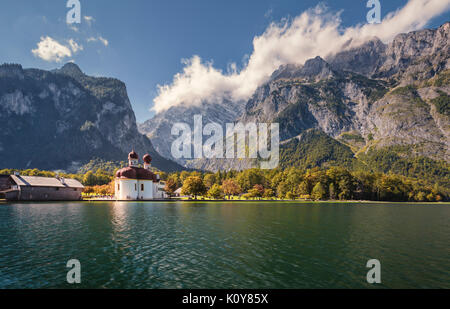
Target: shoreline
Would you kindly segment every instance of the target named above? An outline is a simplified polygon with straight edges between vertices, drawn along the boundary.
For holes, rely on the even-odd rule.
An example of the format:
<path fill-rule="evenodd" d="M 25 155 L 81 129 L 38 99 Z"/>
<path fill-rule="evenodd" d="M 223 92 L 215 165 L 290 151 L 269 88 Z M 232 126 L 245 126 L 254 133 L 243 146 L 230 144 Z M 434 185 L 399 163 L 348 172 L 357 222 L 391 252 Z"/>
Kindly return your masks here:
<path fill-rule="evenodd" d="M 175 203 L 196 204 L 201 203 L 205 204 L 210 203 L 258 203 L 269 204 L 274 203 L 307 204 L 314 204 L 318 205 L 323 204 L 378 204 L 382 205 L 385 204 L 400 204 L 398 205 L 406 204 L 429 205 L 437 205 L 450 206 L 450 202 L 412 202 L 390 201 L 374 201 L 362 200 L 354 201 L 356 200 L 334 201 L 314 201 L 292 200 L 155 200 L 143 201 L 139 200 L 135 201 L 125 200 L 127 201 L 109 200 L 92 200 L 70 201 L 14 201 L 0 200 L 0 204 L 17 204 L 40 203 L 102 203 L 106 202 L 121 203 L 169 203 L 167 204 Z"/>

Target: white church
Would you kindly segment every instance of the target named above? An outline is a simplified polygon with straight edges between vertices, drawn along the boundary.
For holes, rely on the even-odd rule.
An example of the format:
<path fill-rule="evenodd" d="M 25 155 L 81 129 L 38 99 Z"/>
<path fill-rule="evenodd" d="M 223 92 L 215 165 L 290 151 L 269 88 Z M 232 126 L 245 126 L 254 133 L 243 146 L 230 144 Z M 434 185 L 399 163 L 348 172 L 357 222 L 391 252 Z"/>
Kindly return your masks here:
<path fill-rule="evenodd" d="M 164 190 L 164 183 L 160 181 L 159 175 L 154 174 L 151 170 L 151 163 L 152 159 L 150 155 L 146 154 L 143 158 L 144 164 L 144 168 L 138 167 L 139 162 L 139 158 L 136 152 L 133 151 L 128 154 L 129 166 L 117 171 L 115 179 L 115 199 L 120 201 L 135 200 L 158 200 L 168 198 Z"/>

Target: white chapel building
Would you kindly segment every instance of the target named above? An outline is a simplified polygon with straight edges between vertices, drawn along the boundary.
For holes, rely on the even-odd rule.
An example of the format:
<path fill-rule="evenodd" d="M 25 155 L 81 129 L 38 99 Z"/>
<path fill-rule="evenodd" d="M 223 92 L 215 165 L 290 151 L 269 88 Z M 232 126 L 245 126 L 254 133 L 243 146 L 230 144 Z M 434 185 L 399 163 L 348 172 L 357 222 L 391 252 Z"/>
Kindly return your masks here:
<path fill-rule="evenodd" d="M 129 153 L 128 159 L 129 161 L 129 166 L 119 170 L 115 176 L 115 199 L 120 201 L 131 200 L 151 200 L 164 199 L 167 197 L 164 191 L 164 183 L 160 182 L 159 175 L 154 174 L 151 170 L 151 163 L 152 159 L 150 155 L 146 154 L 143 158 L 144 164 L 144 168 L 138 167 L 139 159 L 136 152 L 133 151 Z"/>

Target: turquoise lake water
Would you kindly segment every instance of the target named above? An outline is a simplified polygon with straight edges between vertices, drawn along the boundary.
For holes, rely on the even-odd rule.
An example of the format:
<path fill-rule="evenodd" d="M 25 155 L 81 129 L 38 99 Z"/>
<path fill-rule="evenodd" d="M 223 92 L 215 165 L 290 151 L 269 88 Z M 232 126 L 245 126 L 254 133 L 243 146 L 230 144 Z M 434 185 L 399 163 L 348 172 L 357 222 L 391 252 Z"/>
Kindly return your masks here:
<path fill-rule="evenodd" d="M 77 203 L 50 203 L 0 204 L 0 288 L 275 288 L 450 288 L 450 205 L 412 204 L 316 204 L 279 202 L 267 203 L 173 203 L 149 202 L 132 203 L 100 202 L 92 203 L 81 202 Z M 381 285 L 369 285 L 366 280 L 366 262 L 372 258 L 381 261 Z M 74 286 L 66 283 L 67 263 L 71 259 L 78 259 L 81 264 L 81 284 Z"/>

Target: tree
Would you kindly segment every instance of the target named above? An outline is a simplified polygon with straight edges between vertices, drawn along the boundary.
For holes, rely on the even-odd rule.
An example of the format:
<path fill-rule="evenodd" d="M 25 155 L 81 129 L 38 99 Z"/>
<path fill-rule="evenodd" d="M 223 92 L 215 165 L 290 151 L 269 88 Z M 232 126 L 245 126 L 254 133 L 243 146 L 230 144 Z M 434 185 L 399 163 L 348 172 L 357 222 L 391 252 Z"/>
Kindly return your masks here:
<path fill-rule="evenodd" d="M 263 196 L 264 192 L 264 187 L 261 185 L 255 185 L 253 188 L 248 191 L 248 196 L 252 198 L 261 198 Z"/>
<path fill-rule="evenodd" d="M 334 183 L 331 183 L 329 186 L 329 198 L 333 200 L 335 200 L 337 196 L 336 193 L 336 191 Z"/>
<path fill-rule="evenodd" d="M 262 185 L 259 184 L 255 185 L 253 189 L 257 190 L 259 192 L 257 193 L 258 197 L 262 197 L 264 194 L 265 189 L 264 188 Z"/>
<path fill-rule="evenodd" d="M 223 192 L 221 186 L 217 185 L 219 184 L 214 184 L 207 193 L 208 197 L 215 199 L 222 199 L 223 197 Z"/>
<path fill-rule="evenodd" d="M 253 169 L 246 170 L 240 173 L 237 177 L 237 181 L 242 189 L 243 191 L 247 191 L 253 188 L 255 184 L 265 185 L 266 180 L 261 170 L 255 168 Z"/>
<path fill-rule="evenodd" d="M 326 192 L 322 184 L 319 181 L 314 187 L 311 193 L 312 196 L 314 200 L 321 200 L 325 199 L 326 196 Z"/>
<path fill-rule="evenodd" d="M 161 172 L 163 171 L 157 173 L 159 174 L 161 180 L 166 181 L 168 178 L 168 174 L 165 172 Z"/>
<path fill-rule="evenodd" d="M 181 193 L 184 195 L 189 195 L 194 196 L 195 199 L 197 199 L 197 196 L 201 195 L 205 193 L 206 193 L 206 188 L 201 177 L 197 176 L 190 176 L 185 179 L 185 180 L 183 184 L 182 191 Z"/>
<path fill-rule="evenodd" d="M 290 190 L 291 188 L 288 183 L 289 182 L 283 181 L 277 186 L 277 196 L 281 199 L 283 199 Z"/>
<path fill-rule="evenodd" d="M 164 191 L 170 196 L 168 197 L 172 197 L 174 193 L 177 189 L 177 184 L 173 178 L 169 178 L 166 182 L 166 184 L 164 188 Z"/>
<path fill-rule="evenodd" d="M 294 194 L 292 191 L 288 191 L 290 192 L 287 192 L 286 197 L 286 199 L 291 200 L 295 200 L 296 198 L 295 192 Z"/>
<path fill-rule="evenodd" d="M 216 182 L 216 178 L 214 174 L 206 174 L 204 177 L 204 182 L 207 189 L 213 188 L 212 187 Z"/>
<path fill-rule="evenodd" d="M 224 180 L 222 185 L 222 189 L 225 195 L 229 197 L 231 196 L 240 194 L 242 192 L 240 187 L 235 180 L 231 179 L 226 179 L 228 180 Z"/>
<path fill-rule="evenodd" d="M 305 180 L 300 183 L 298 187 L 298 191 L 300 195 L 309 195 L 311 193 L 310 188 L 310 187 L 307 181 Z"/>
<path fill-rule="evenodd" d="M 84 175 L 83 180 L 83 184 L 86 186 L 92 186 L 96 185 L 96 178 L 92 171 L 89 171 Z"/>
<path fill-rule="evenodd" d="M 191 175 L 188 174 L 190 173 L 186 171 L 182 171 L 180 175 L 180 179 L 182 183 L 183 182 Z"/>
<path fill-rule="evenodd" d="M 272 199 L 275 195 L 274 191 L 271 189 L 265 189 L 263 197 L 265 198 Z"/>

